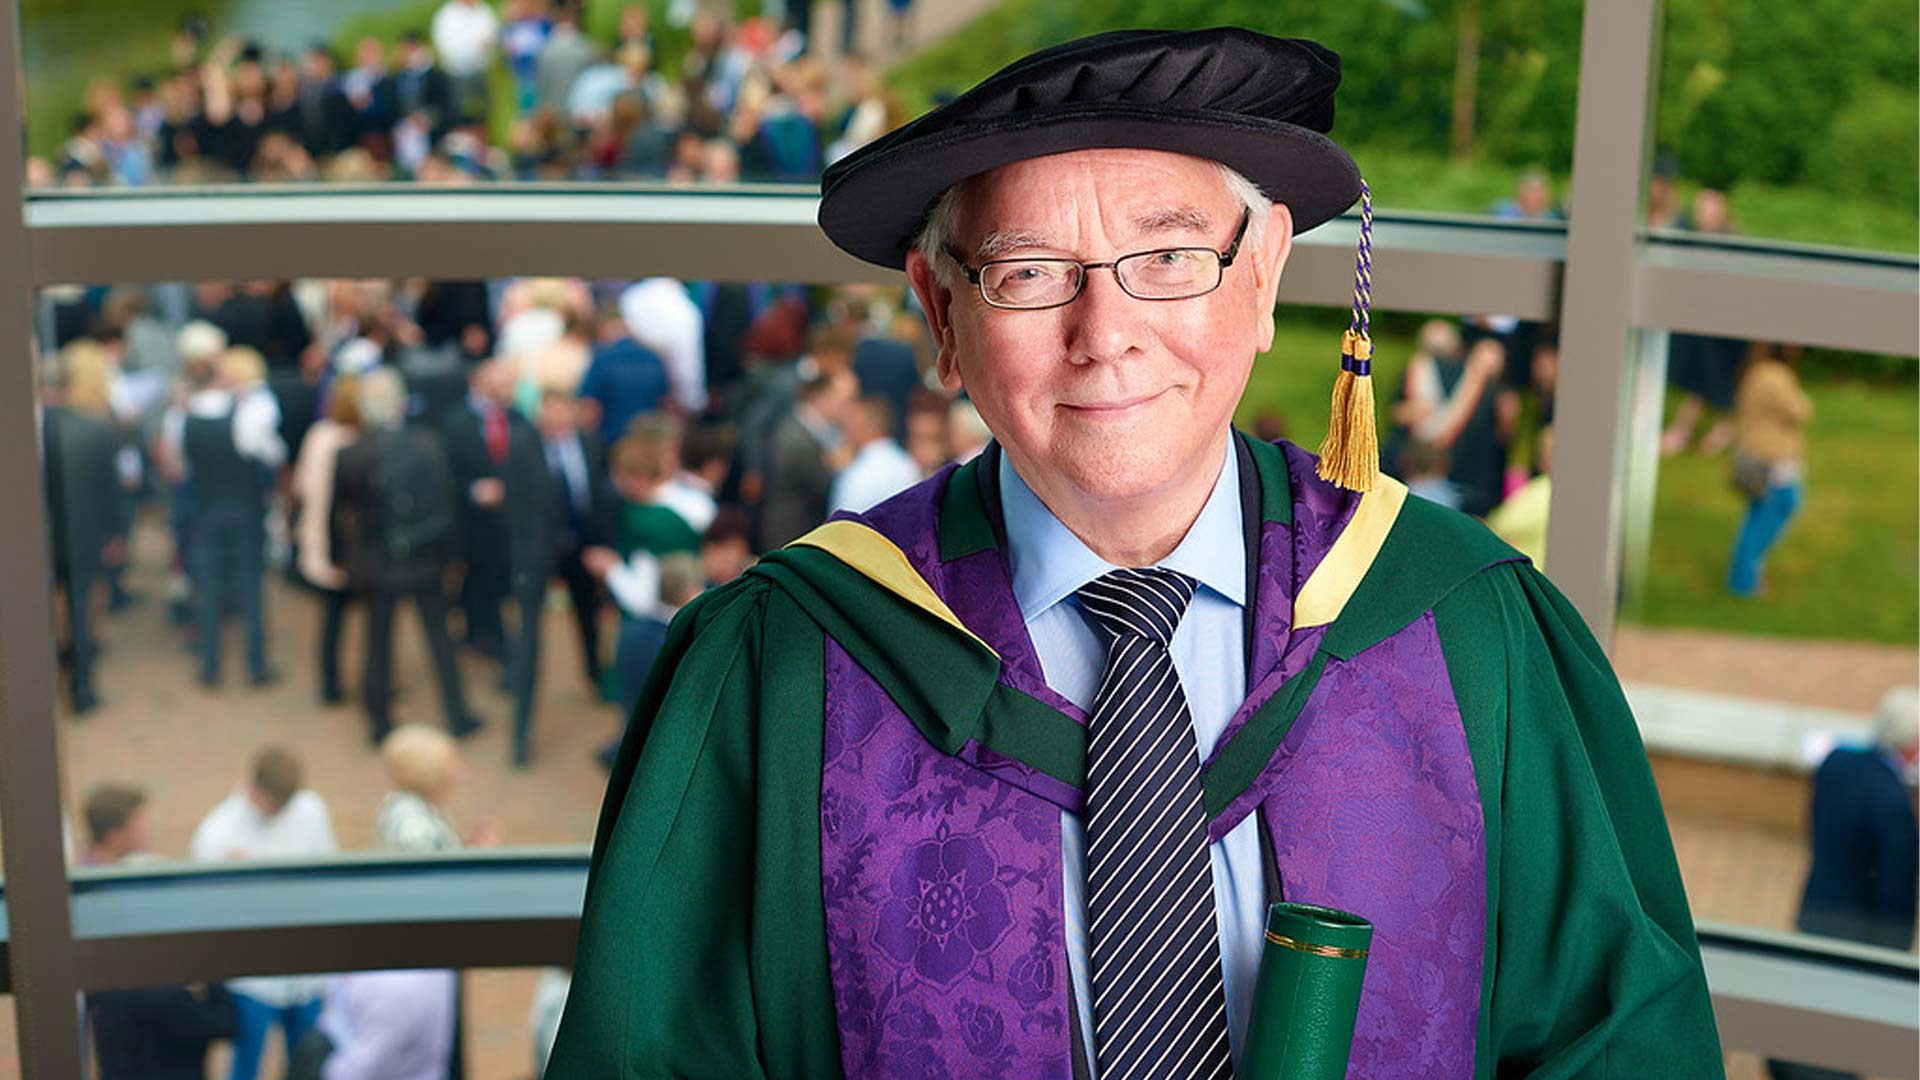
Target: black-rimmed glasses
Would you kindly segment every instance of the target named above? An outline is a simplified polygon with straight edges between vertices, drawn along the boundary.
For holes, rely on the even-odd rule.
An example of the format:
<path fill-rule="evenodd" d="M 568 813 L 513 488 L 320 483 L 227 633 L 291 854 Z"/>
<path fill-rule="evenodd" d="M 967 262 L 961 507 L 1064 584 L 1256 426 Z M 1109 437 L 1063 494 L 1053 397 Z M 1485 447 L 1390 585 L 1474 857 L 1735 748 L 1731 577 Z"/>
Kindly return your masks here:
<path fill-rule="evenodd" d="M 1110 268 L 1123 291 L 1136 299 L 1160 301 L 1186 299 L 1204 295 L 1218 288 L 1226 268 L 1232 264 L 1250 222 L 1251 210 L 1245 212 L 1229 246 L 1222 251 L 1204 247 L 1177 247 L 1134 252 L 1106 262 L 1083 262 L 1067 258 L 1025 257 L 992 260 L 974 268 L 950 244 L 945 248 L 991 307 L 1019 310 L 1038 310 L 1070 304 L 1084 290 L 1088 270 Z"/>

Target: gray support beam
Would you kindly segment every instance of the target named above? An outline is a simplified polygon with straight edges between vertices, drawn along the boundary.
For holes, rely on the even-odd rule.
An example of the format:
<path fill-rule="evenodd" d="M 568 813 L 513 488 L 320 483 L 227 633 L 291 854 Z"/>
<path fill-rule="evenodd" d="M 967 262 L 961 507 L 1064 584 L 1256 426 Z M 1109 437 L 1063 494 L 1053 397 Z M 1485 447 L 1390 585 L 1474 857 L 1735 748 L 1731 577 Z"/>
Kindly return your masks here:
<path fill-rule="evenodd" d="M 20 197 L 23 186 L 23 75 L 19 54 L 19 0 L 0 0 L 0 189 L 6 209 L 0 217 L 0 340 L 17 361 L 0 367 L 0 485 L 14 510 L 0 535 L 0 639 L 0 827 L 4 829 L 4 864 L 10 940 L 9 955 L 23 1076 L 33 1080 L 82 1076 L 62 819 L 65 804 L 54 713 L 56 665 L 52 638 L 51 591 L 36 415 L 34 365 L 24 361 L 31 335 L 32 268 Z"/>
<path fill-rule="evenodd" d="M 1556 583 L 1578 608 L 1601 643 L 1611 642 L 1623 530 L 1623 478 L 1626 472 L 1630 388 L 1635 354 L 1631 339 L 1637 231 L 1661 7 L 1659 0 L 1608 0 L 1584 5 L 1565 291 L 1560 326 L 1561 348 L 1547 560 Z"/>
<path fill-rule="evenodd" d="M 815 224 L 818 197 L 796 186 L 686 190 L 633 185 L 501 184 L 481 188 L 434 189 L 399 186 L 198 189 L 193 191 L 91 192 L 34 196 L 27 207 L 36 284 L 386 276 L 473 279 L 539 274 L 623 278 L 663 275 L 690 280 L 905 283 L 901 274 L 856 261 L 831 245 Z M 1375 308 L 1427 312 L 1498 310 L 1531 319 L 1551 319 L 1565 243 L 1561 228 L 1517 225 L 1451 215 L 1382 213 L 1375 218 Z M 1357 218 L 1330 223 L 1299 239 L 1283 283 L 1282 302 L 1341 308 L 1349 304 Z"/>

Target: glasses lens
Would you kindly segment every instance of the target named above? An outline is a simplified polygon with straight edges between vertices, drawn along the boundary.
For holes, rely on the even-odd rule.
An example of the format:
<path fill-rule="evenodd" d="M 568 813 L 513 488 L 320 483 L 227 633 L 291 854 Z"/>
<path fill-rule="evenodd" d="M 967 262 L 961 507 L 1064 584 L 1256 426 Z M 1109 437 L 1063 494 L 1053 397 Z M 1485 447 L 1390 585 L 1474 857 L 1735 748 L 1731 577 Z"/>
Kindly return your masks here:
<path fill-rule="evenodd" d="M 1130 294 L 1147 299 L 1176 299 L 1198 295 L 1210 291 L 1220 283 L 1222 270 L 1218 253 L 1209 249 L 1191 248 L 1140 253 L 1122 258 L 1115 267 L 1121 283 Z"/>
<path fill-rule="evenodd" d="M 1016 308 L 1039 308 L 1065 303 L 1075 295 L 1079 286 L 1080 265 L 1069 260 L 1018 260 L 990 263 L 981 269 L 981 288 L 988 302 L 996 306 Z"/>

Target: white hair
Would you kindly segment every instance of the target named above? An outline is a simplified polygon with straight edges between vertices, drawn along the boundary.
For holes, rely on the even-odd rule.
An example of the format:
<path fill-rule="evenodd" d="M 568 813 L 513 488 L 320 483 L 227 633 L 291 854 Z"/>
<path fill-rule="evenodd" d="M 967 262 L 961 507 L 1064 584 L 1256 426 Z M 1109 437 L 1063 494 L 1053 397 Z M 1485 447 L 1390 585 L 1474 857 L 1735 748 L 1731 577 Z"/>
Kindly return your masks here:
<path fill-rule="evenodd" d="M 399 373 L 389 366 L 378 366 L 365 373 L 361 378 L 359 390 L 359 405 L 364 422 L 369 428 L 398 427 L 405 418 L 405 384 Z"/>
<path fill-rule="evenodd" d="M 1883 696 L 1874 714 L 1875 742 L 1884 747 L 1896 749 L 1912 745 L 1920 738 L 1920 691 L 1910 685 L 1890 688 Z"/>
<path fill-rule="evenodd" d="M 227 349 L 228 335 L 217 326 L 207 320 L 192 320 L 182 327 L 176 337 L 176 351 L 182 360 L 188 362 L 211 359 Z"/>
<path fill-rule="evenodd" d="M 976 180 L 977 175 L 950 186 L 933 204 L 924 223 L 914 239 L 913 245 L 934 269 L 936 280 L 952 288 L 958 281 L 957 268 L 944 251 L 957 234 L 960 202 L 966 185 Z M 1223 183 L 1249 213 L 1249 222 L 1241 247 L 1258 247 L 1273 204 L 1255 184 L 1240 172 L 1220 162 L 1213 162 Z"/>

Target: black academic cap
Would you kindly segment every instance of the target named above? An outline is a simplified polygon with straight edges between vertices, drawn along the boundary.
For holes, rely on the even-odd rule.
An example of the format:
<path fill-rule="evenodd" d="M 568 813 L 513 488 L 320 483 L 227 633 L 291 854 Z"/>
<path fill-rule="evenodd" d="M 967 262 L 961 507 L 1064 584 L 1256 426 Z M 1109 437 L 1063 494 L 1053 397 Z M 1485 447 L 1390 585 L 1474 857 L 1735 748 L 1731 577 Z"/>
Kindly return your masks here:
<path fill-rule="evenodd" d="M 912 241 L 935 200 L 950 186 L 969 177 L 1026 158 L 1092 148 L 1158 149 L 1219 161 L 1247 176 L 1272 200 L 1287 203 L 1299 234 L 1349 209 L 1361 193 L 1360 173 L 1347 153 L 1328 137 L 1334 118 L 1333 95 L 1341 77 L 1339 55 L 1312 41 L 1277 38 L 1235 27 L 1190 31 L 1126 30 L 1094 35 L 1039 51 L 1003 68 L 951 102 L 862 148 L 825 170 L 818 223 L 839 247 L 868 262 L 901 269 Z"/>

